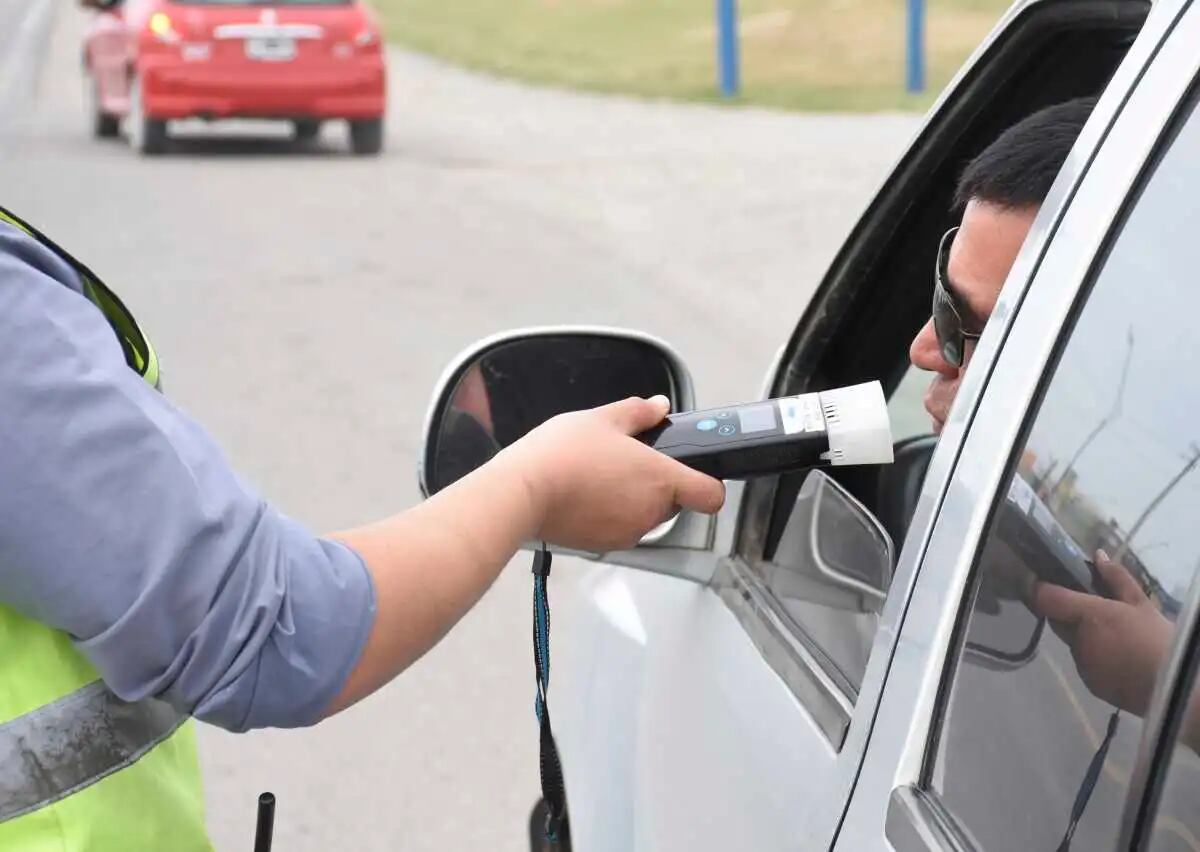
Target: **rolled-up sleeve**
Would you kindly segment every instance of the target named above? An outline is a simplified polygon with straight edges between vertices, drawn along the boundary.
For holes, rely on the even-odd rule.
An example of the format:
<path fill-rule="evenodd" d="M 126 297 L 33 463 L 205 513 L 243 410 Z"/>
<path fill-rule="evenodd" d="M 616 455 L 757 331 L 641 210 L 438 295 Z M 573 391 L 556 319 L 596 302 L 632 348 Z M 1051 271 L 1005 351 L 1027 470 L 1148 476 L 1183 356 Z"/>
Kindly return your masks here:
<path fill-rule="evenodd" d="M 36 242 L 0 224 L 0 601 L 22 614 L 68 633 L 116 694 L 129 701 L 155 695 L 201 719 L 234 731 L 263 727 L 294 727 L 314 723 L 340 690 L 361 652 L 375 616 L 374 588 L 360 556 L 342 544 L 317 537 L 267 504 L 236 476 L 213 439 L 127 368 L 117 339 L 98 310 L 82 296 L 75 274 Z"/>

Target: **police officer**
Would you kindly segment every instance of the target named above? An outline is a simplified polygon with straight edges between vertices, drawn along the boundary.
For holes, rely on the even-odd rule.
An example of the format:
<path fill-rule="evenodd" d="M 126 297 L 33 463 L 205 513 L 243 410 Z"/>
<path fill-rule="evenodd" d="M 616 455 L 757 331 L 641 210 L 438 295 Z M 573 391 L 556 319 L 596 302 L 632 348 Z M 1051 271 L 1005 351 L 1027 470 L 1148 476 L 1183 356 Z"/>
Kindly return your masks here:
<path fill-rule="evenodd" d="M 680 507 L 713 513 L 723 501 L 723 486 L 650 450 L 629 436 L 662 420 L 667 401 L 635 399 L 553 419 L 429 501 L 392 518 L 327 537 L 316 537 L 262 500 L 234 473 L 209 435 L 157 391 L 158 363 L 152 346 L 128 310 L 97 276 L 15 215 L 0 213 L 0 849 L 208 850 L 191 717 L 234 731 L 311 725 L 371 694 L 431 648 L 480 597 L 523 541 L 539 539 L 594 552 L 627 547 Z"/>

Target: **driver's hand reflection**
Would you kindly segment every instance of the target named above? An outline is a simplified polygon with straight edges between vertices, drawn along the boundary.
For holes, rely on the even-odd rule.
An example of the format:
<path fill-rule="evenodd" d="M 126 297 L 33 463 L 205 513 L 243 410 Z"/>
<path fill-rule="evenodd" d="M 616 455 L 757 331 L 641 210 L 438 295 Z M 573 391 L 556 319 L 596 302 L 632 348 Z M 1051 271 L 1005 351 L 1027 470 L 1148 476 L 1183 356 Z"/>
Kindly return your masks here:
<path fill-rule="evenodd" d="M 1047 618 L 1055 632 L 1068 644 L 1079 672 L 1087 688 L 1100 699 L 1135 715 L 1143 716 L 1147 709 L 1159 670 L 1166 658 L 1172 637 L 1173 625 L 1156 607 L 1133 576 L 1101 550 L 1096 553 L 1096 567 L 1113 595 L 1113 600 L 1039 581 L 1034 589 L 1030 606 L 1034 613 Z"/>

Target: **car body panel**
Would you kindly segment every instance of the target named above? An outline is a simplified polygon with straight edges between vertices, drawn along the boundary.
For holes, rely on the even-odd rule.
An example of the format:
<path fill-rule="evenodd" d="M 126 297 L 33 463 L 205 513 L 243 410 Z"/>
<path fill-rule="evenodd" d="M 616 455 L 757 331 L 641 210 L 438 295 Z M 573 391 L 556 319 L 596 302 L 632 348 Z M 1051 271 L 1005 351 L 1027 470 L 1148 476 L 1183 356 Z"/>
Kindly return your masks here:
<path fill-rule="evenodd" d="M 559 735 L 575 848 L 591 850 L 673 849 L 794 849 L 797 812 L 819 806 L 805 795 L 807 766 L 816 771 L 830 763 L 834 753 L 781 678 L 761 663 L 760 653 L 729 609 L 711 590 L 698 584 L 615 566 L 578 564 L 559 572 L 574 589 L 570 596 L 552 588 L 555 623 L 554 674 L 551 697 L 557 731 L 589 731 L 589 738 Z M 757 737 L 744 736 L 747 729 L 771 733 Z"/>

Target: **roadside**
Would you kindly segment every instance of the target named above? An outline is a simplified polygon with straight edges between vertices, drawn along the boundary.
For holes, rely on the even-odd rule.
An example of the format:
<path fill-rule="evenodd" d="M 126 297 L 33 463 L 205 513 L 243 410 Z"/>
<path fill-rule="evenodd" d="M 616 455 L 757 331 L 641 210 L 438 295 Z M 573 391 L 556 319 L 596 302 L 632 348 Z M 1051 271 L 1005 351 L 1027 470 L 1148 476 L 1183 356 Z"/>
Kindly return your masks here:
<path fill-rule="evenodd" d="M 401 44 L 473 68 L 528 81 L 572 88 L 688 100 L 716 100 L 713 3 L 691 0 L 517 0 L 374 0 L 390 37 Z M 1009 6 L 1012 0 L 944 0 L 927 4 L 928 86 L 924 94 L 914 96 L 904 93 L 905 4 L 899 0 L 740 0 L 743 94 L 738 103 L 805 110 L 838 111 L 924 110 Z"/>

